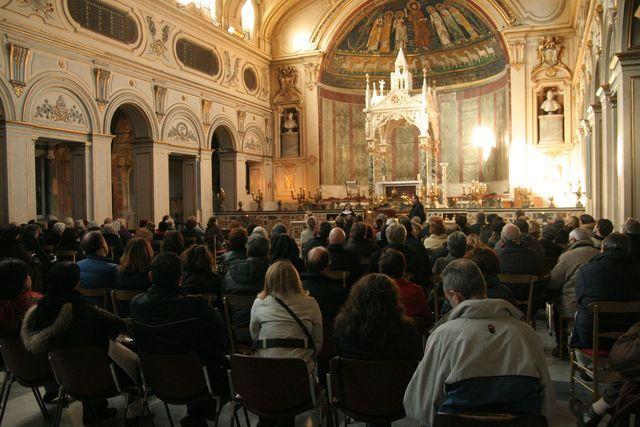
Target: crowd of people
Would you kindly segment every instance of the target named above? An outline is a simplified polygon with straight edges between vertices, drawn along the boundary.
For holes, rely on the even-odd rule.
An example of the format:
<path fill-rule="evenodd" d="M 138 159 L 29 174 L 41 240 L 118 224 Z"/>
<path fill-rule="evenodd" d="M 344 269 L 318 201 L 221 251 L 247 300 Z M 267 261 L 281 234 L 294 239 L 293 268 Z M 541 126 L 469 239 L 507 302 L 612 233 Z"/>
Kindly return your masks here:
<path fill-rule="evenodd" d="M 540 340 L 523 319 L 522 290 L 499 281 L 499 274 L 529 274 L 539 277 L 531 303 L 536 310 L 551 302 L 556 313 L 556 333 L 567 324 L 562 319 L 576 319 L 567 344 L 558 340 L 554 355 L 562 358 L 566 344 L 573 348 L 592 348 L 592 315 L 587 306 L 593 301 L 640 301 L 640 222 L 629 218 L 617 233 L 611 221 L 586 215 L 555 218 L 544 226 L 518 211 L 512 221 L 480 212 L 470 219 L 460 214 L 449 220 L 436 216 L 427 217 L 416 198 L 412 217 L 388 218 L 381 213 L 371 222 L 355 214 L 339 215 L 332 222 L 309 216 L 298 244 L 285 224 L 276 224 L 269 230 L 257 223 L 234 227 L 225 235 L 212 217 L 203 228 L 193 216 L 179 228 L 168 215 L 157 225 L 141 220 L 137 229 L 130 231 L 124 219 L 106 219 L 102 225 L 73 219 L 1 227 L 0 236 L 0 337 L 21 337 L 26 349 L 37 354 L 72 346 L 98 346 L 107 350 L 127 380 L 139 385 L 135 351 L 170 354 L 181 351 L 195 351 L 207 367 L 219 394 L 230 398 L 226 373 L 230 339 L 224 322 L 230 323 L 234 341 L 263 357 L 292 357 L 304 360 L 311 374 L 324 368 L 317 358 L 322 349 L 332 347 L 332 356 L 370 360 L 421 361 L 404 395 L 406 416 L 430 426 L 437 412 L 503 412 L 552 416 L 555 399 Z M 571 407 L 584 425 L 596 425 L 615 400 L 623 380 L 601 400 L 591 405 L 576 400 Z M 82 296 L 82 290 L 114 289 L 139 291 L 139 295 L 117 307 L 117 316 L 104 298 Z M 212 401 L 188 406 L 182 425 L 201 425 L 216 414 Z M 233 309 L 227 319 L 221 314 L 224 295 L 242 295 L 256 298 L 251 309 Z M 105 402 L 93 402 L 92 415 L 107 419 L 116 413 Z M 127 332 L 122 317 L 131 317 L 134 346 L 122 345 L 117 337 Z M 630 328 L 640 317 L 611 318 L 609 328 Z M 293 420 L 262 418 L 260 426 L 292 426 Z M 49 385 L 44 401 L 55 401 L 57 385 Z M 56 254 L 74 252 L 75 262 L 62 260 Z M 433 318 L 436 306 L 442 318 Z"/>

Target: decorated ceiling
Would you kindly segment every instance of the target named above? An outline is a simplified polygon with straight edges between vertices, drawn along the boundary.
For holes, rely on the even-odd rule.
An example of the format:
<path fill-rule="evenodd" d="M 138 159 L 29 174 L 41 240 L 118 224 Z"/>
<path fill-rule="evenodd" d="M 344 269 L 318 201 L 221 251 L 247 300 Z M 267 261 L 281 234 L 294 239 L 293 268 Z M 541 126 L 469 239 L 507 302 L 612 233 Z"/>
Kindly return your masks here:
<path fill-rule="evenodd" d="M 322 70 L 322 82 L 330 86 L 348 89 L 363 89 L 365 85 L 365 75 L 369 74 L 373 78 L 388 78 L 398 51 L 403 48 L 415 79 L 414 86 L 419 88 L 423 69 L 427 72 L 428 79 L 440 87 L 484 79 L 500 73 L 506 68 L 506 56 L 494 30 L 485 18 L 470 8 L 467 1 L 405 0 L 387 0 L 368 3 L 377 5 L 372 9 L 369 5 L 364 12 L 353 19 L 353 25 L 346 27 L 338 36 L 328 54 Z"/>

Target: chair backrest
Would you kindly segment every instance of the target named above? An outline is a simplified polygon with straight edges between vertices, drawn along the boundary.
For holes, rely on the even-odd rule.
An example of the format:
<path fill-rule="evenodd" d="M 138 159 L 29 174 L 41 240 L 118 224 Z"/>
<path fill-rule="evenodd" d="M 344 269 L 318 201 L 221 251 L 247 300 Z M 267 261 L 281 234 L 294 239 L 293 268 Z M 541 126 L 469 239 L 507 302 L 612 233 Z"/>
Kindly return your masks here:
<path fill-rule="evenodd" d="M 76 262 L 77 251 L 73 250 L 57 250 L 56 252 L 56 256 L 58 260 L 71 260 L 72 262 Z"/>
<path fill-rule="evenodd" d="M 224 315 L 232 354 L 237 352 L 236 344 L 237 342 L 233 326 L 233 318 L 231 314 L 234 309 L 247 310 L 251 310 L 252 307 L 255 300 L 255 296 L 239 295 L 227 295 L 223 295 L 223 303 Z"/>
<path fill-rule="evenodd" d="M 371 423 L 379 423 L 392 422 L 404 417 L 403 396 L 417 366 L 417 362 L 403 361 L 371 361 L 347 359 L 338 357 L 331 360 L 330 373 L 330 393 L 332 402 L 350 417 L 356 420 Z"/>
<path fill-rule="evenodd" d="M 26 350 L 20 338 L 0 338 L 0 351 L 4 360 L 5 366 L 15 377 L 17 381 L 25 387 L 29 387 L 42 384 L 53 378 L 53 373 L 46 354 L 38 355 L 32 353 Z"/>
<path fill-rule="evenodd" d="M 326 271 L 325 274 L 329 277 L 334 280 L 342 280 L 344 288 L 347 284 L 347 280 L 350 276 L 351 272 L 349 271 L 343 271 L 335 270 L 333 271 Z"/>
<path fill-rule="evenodd" d="M 498 279 L 502 284 L 516 286 L 522 285 L 523 286 L 528 286 L 528 298 L 525 300 L 515 300 L 516 305 L 522 306 L 526 306 L 526 322 L 530 325 L 532 318 L 532 311 L 533 289 L 534 285 L 539 279 L 537 275 L 519 274 L 498 274 Z"/>
<path fill-rule="evenodd" d="M 144 291 L 138 290 L 121 290 L 113 289 L 110 293 L 111 300 L 114 314 L 121 317 L 119 302 L 128 302 L 138 295 L 144 293 Z"/>
<path fill-rule="evenodd" d="M 327 319 L 323 317 L 323 344 L 321 349 L 318 353 L 318 359 L 329 360 L 337 354 L 337 349 L 333 338 L 334 332 L 334 324 L 333 319 Z"/>
<path fill-rule="evenodd" d="M 544 415 L 525 415 L 515 416 L 508 414 L 436 414 L 434 422 L 434 427 L 491 427 L 495 426 L 504 427 L 548 427 L 548 422 Z"/>
<path fill-rule="evenodd" d="M 445 299 L 444 294 L 442 288 L 442 279 L 440 275 L 433 275 L 432 278 L 433 288 L 429 296 L 429 301 L 433 301 L 434 307 L 434 321 L 436 322 L 440 319 L 441 315 L 441 305 Z"/>
<path fill-rule="evenodd" d="M 49 353 L 49 360 L 58 383 L 74 398 L 78 400 L 87 400 L 115 395 L 118 387 L 115 381 L 106 350 L 99 347 L 78 347 L 57 350 Z"/>
<path fill-rule="evenodd" d="M 209 381 L 206 370 L 202 365 L 198 356 L 194 353 L 166 355 L 151 354 L 140 350 L 139 357 L 140 367 L 144 383 L 161 400 L 173 404 L 184 404 L 202 395 L 211 393 Z"/>
<path fill-rule="evenodd" d="M 78 292 L 82 295 L 93 300 L 97 304 L 103 308 L 108 310 L 108 300 L 109 290 L 106 288 L 87 288 L 79 287 Z M 100 300 L 98 304 L 98 299 Z"/>
<path fill-rule="evenodd" d="M 599 346 L 602 339 L 607 339 L 616 340 L 629 330 L 626 326 L 623 330 L 613 330 L 601 331 L 601 326 L 600 322 L 602 314 L 622 315 L 626 314 L 630 315 L 632 319 L 637 318 L 640 312 L 640 301 L 627 301 L 623 302 L 611 301 L 600 301 L 589 304 L 588 310 L 593 313 L 593 350 L 594 358 L 598 357 Z"/>
<path fill-rule="evenodd" d="M 259 415 L 272 418 L 282 418 L 300 413 L 315 406 L 315 386 L 313 376 L 309 374 L 306 363 L 302 359 L 288 358 L 270 358 L 233 354 L 230 360 L 231 365 L 230 380 L 233 395 L 250 411 Z"/>

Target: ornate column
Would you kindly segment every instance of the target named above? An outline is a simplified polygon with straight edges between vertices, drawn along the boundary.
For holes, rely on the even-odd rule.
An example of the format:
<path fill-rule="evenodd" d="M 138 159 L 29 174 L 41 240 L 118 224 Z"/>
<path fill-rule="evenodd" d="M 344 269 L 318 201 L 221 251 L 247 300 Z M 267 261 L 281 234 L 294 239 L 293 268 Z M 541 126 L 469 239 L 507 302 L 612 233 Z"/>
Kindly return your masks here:
<path fill-rule="evenodd" d="M 618 197 L 617 186 L 617 127 L 616 118 L 617 100 L 615 96 L 611 94 L 608 85 L 602 85 L 596 92 L 601 104 L 602 132 L 602 150 L 603 161 L 602 165 L 603 181 L 603 189 L 601 201 L 603 205 L 603 216 L 606 218 L 616 218 L 617 201 Z"/>
<path fill-rule="evenodd" d="M 369 140 L 367 146 L 366 150 L 369 157 L 368 174 L 368 186 L 370 195 L 375 195 L 375 157 L 376 149 L 374 140 Z"/>
<path fill-rule="evenodd" d="M 427 152 L 428 148 L 428 137 L 424 136 L 419 136 L 419 152 L 420 160 L 419 169 L 421 176 L 421 184 L 426 187 L 429 179 L 428 176 L 428 168 L 427 164 L 428 156 Z"/>
<path fill-rule="evenodd" d="M 603 161 L 602 138 L 602 118 L 601 105 L 598 103 L 590 105 L 587 112 L 587 118 L 591 132 L 591 149 L 589 155 L 591 159 L 591 164 L 593 173 L 592 178 L 592 200 L 593 202 L 591 214 L 596 218 L 602 218 L 603 216 Z"/>
<path fill-rule="evenodd" d="M 387 159 L 388 150 L 389 146 L 386 138 L 380 140 L 379 148 L 379 154 L 381 158 L 380 167 L 381 181 L 387 181 L 391 177 L 387 173 L 387 168 L 388 164 Z"/>
<path fill-rule="evenodd" d="M 585 192 L 587 203 L 586 208 L 588 212 L 593 212 L 594 208 L 593 191 L 593 181 L 592 177 L 593 172 L 591 150 L 592 152 L 592 131 L 590 122 L 586 119 L 580 119 L 578 128 L 580 140 L 581 154 L 581 159 L 584 166 L 582 180 L 583 178 Z"/>
<path fill-rule="evenodd" d="M 441 181 L 442 201 L 443 207 L 447 208 L 448 206 L 447 195 L 447 173 L 448 163 L 440 163 L 441 171 Z"/>

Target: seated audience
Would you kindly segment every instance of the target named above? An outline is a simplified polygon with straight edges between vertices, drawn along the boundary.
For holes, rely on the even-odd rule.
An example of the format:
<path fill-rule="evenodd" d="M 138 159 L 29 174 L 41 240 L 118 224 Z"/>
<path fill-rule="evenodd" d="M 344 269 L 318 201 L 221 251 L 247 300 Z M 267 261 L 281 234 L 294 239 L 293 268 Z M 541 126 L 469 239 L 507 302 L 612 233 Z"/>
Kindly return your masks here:
<path fill-rule="evenodd" d="M 466 248 L 467 252 L 469 252 L 477 248 L 488 248 L 488 247 L 485 243 L 481 241 L 480 236 L 474 233 L 470 233 L 466 238 Z"/>
<path fill-rule="evenodd" d="M 48 229 L 45 232 L 45 239 L 47 245 L 56 246 L 58 244 L 62 234 L 66 227 L 66 226 L 63 222 L 59 222 L 56 220 L 49 221 Z"/>
<path fill-rule="evenodd" d="M 613 225 L 611 221 L 607 219 L 599 219 L 596 224 L 594 228 L 592 237 L 594 241 L 594 247 L 600 249 L 603 241 L 608 235 L 612 233 L 614 229 Z"/>
<path fill-rule="evenodd" d="M 163 252 L 172 252 L 180 256 L 184 252 L 185 248 L 185 244 L 184 239 L 182 235 L 179 231 L 175 230 L 168 230 L 164 233 L 163 244 Z"/>
<path fill-rule="evenodd" d="M 316 235 L 311 239 L 304 244 L 303 245 L 303 258 L 306 259 L 307 253 L 315 247 L 321 246 L 325 247 L 328 245 L 328 241 L 329 235 L 332 229 L 332 225 L 327 221 L 320 221 L 317 226 L 316 231 Z"/>
<path fill-rule="evenodd" d="M 54 256 L 45 252 L 41 240 L 41 229 L 39 225 L 35 224 L 28 224 L 23 229 L 20 238 L 20 240 L 25 251 L 32 252 L 33 254 L 44 268 L 45 270 L 49 268 L 52 260 Z M 61 240 L 69 237 L 65 237 L 65 233 L 73 232 L 73 229 L 65 229 Z M 80 251 L 82 253 L 81 248 Z"/>
<path fill-rule="evenodd" d="M 475 217 L 475 223 L 470 226 L 469 228 L 469 232 L 478 236 L 480 236 L 482 232 L 486 226 L 486 217 L 484 212 L 478 212 Z"/>
<path fill-rule="evenodd" d="M 426 299 L 424 289 L 420 286 L 404 278 L 406 263 L 404 255 L 398 250 L 387 248 L 382 253 L 379 258 L 379 271 L 393 279 L 397 287 L 406 316 L 413 319 L 420 316 L 425 326 L 432 323 L 432 314 Z"/>
<path fill-rule="evenodd" d="M 448 254 L 445 256 L 437 259 L 432 270 L 434 275 L 440 275 L 441 273 L 448 264 L 456 259 L 464 257 L 467 247 L 467 239 L 464 233 L 456 230 L 447 237 L 447 244 Z"/>
<path fill-rule="evenodd" d="M 284 224 L 280 223 L 276 223 L 271 230 L 269 237 L 271 244 L 273 244 L 274 239 L 279 236 L 283 234 L 288 235 L 288 230 L 287 228 Z"/>
<path fill-rule="evenodd" d="M 306 221 L 305 228 L 301 233 L 300 240 L 301 244 L 303 245 L 314 237 L 315 230 L 317 223 L 316 219 L 312 216 L 309 216 Z"/>
<path fill-rule="evenodd" d="M 626 220 L 623 226 L 623 233 L 628 237 L 630 241 L 631 251 L 630 253 L 632 257 L 636 262 L 640 262 L 640 223 L 637 219 L 630 218 Z"/>
<path fill-rule="evenodd" d="M 222 280 L 214 271 L 215 267 L 215 253 L 212 253 L 207 246 L 203 245 L 193 245 L 186 250 L 181 256 L 182 266 L 182 281 L 181 286 L 188 294 L 214 294 L 219 298 L 221 294 Z"/>
<path fill-rule="evenodd" d="M 46 286 L 47 294 L 26 312 L 21 329 L 21 337 L 26 349 L 34 354 L 45 354 L 50 351 L 69 348 L 84 347 L 101 347 L 106 353 L 112 345 L 128 358 L 136 359 L 129 351 L 112 342 L 126 328 L 123 320 L 104 310 L 95 306 L 77 293 L 81 275 L 79 266 L 70 262 L 61 262 L 51 268 Z M 113 418 L 118 411 L 114 408 L 107 408 L 108 403 L 105 399 L 99 401 L 83 402 L 83 423 L 87 424 L 92 414 L 99 419 Z M 96 234 L 104 241 L 98 232 L 91 232 L 87 237 L 92 240 Z"/>
<path fill-rule="evenodd" d="M 405 245 L 412 250 L 418 254 L 420 254 L 425 260 L 428 256 L 428 253 L 422 242 L 414 233 L 414 224 L 407 216 L 403 216 L 399 218 L 399 223 L 406 228 L 406 234 Z"/>
<path fill-rule="evenodd" d="M 196 216 L 191 216 L 186 219 L 184 223 L 184 227 L 182 232 L 183 238 L 195 238 L 197 243 L 199 244 L 204 242 L 204 238 L 205 232 L 199 227 Z"/>
<path fill-rule="evenodd" d="M 336 319 L 334 335 L 338 354 L 342 357 L 348 358 L 379 361 L 386 360 L 419 360 L 422 354 L 422 345 L 420 337 L 409 318 L 405 314 L 398 289 L 392 280 L 388 276 L 381 274 L 370 274 L 361 278 L 352 288 L 345 304 Z"/>
<path fill-rule="evenodd" d="M 504 244 L 502 248 L 495 249 L 500 259 L 501 269 L 501 273 L 539 275 L 541 271 L 541 259 L 537 252 L 523 244 L 521 240 L 521 231 L 515 224 L 506 224 L 502 230 L 501 237 Z"/>
<path fill-rule="evenodd" d="M 506 301 L 487 298 L 487 290 L 480 269 L 470 260 L 456 260 L 447 266 L 442 275 L 445 296 L 453 307 L 446 321 L 433 331 L 427 342 L 424 356 L 404 394 L 404 405 L 407 417 L 425 426 L 432 426 L 436 412 L 453 413 L 504 412 L 522 414 L 543 414 L 550 420 L 555 401 L 552 383 L 549 376 L 543 348 L 536 332 L 520 320 L 522 313 Z"/>
<path fill-rule="evenodd" d="M 138 290 L 143 291 L 148 289 L 151 285 L 148 273 L 152 261 L 154 257 L 154 252 L 148 240 L 138 237 L 133 237 L 128 243 L 121 261 L 113 288 L 123 290 Z"/>
<path fill-rule="evenodd" d="M 217 250 L 224 248 L 224 244 L 226 240 L 222 232 L 222 229 L 218 226 L 216 216 L 211 216 L 208 221 L 206 229 L 204 235 L 204 240 L 206 241 L 210 248 L 214 248 Z"/>
<path fill-rule="evenodd" d="M 264 285 L 265 275 L 269 266 L 268 260 L 270 245 L 269 240 L 259 235 L 252 235 L 247 242 L 247 252 L 248 258 L 244 260 L 239 260 L 231 265 L 223 280 L 222 294 L 245 295 L 255 296 L 263 289 Z M 231 316 L 233 325 L 234 335 L 238 342 L 244 344 L 251 344 L 251 338 L 248 329 L 250 314 L 249 310 L 232 310 Z"/>
<path fill-rule="evenodd" d="M 169 230 L 169 223 L 167 222 L 169 218 L 166 220 L 161 221 L 158 225 L 158 229 L 154 232 L 154 240 L 163 240 L 164 238 L 165 233 Z"/>
<path fill-rule="evenodd" d="M 10 258 L 0 261 L 0 276 L 3 282 L 0 288 L 0 337 L 5 338 L 18 338 L 24 316 L 30 307 L 38 302 L 42 295 L 31 290 L 31 280 L 27 264 L 20 260 Z"/>
<path fill-rule="evenodd" d="M 406 271 L 413 275 L 412 281 L 417 284 L 424 287 L 429 283 L 430 272 L 427 259 L 409 248 L 404 244 L 406 237 L 406 228 L 396 222 L 387 227 L 385 231 L 385 236 L 389 243 L 386 248 L 394 249 L 400 251 L 405 256 L 406 266 Z M 370 272 L 379 272 L 379 257 L 383 251 L 378 251 L 372 255 L 370 265 Z"/>
<path fill-rule="evenodd" d="M 252 307 L 250 325 L 251 336 L 257 347 L 255 355 L 259 357 L 282 358 L 293 358 L 302 359 L 307 365 L 309 373 L 315 373 L 315 355 L 321 350 L 323 343 L 322 317 L 317 302 L 303 290 L 296 268 L 287 260 L 279 260 L 270 266 L 265 277 L 264 288 L 257 297 Z M 260 417 L 259 426 L 295 426 L 295 418 L 283 419 L 271 419 L 264 417 Z M 294 313 L 297 319 L 291 314 L 288 310 Z"/>
<path fill-rule="evenodd" d="M 554 223 L 557 228 L 558 232 L 556 243 L 562 245 L 567 245 L 569 233 L 575 228 L 579 228 L 580 224 L 578 217 L 574 215 L 570 215 L 563 220 L 559 215 Z"/>
<path fill-rule="evenodd" d="M 304 270 L 304 263 L 299 256 L 299 249 L 297 244 L 294 239 L 287 234 L 282 234 L 277 236 L 273 239 L 271 244 L 270 259 L 271 263 L 283 259 L 290 261 L 295 266 L 297 271 L 300 273 Z"/>
<path fill-rule="evenodd" d="M 124 253 L 124 246 L 121 238 L 119 234 L 119 223 L 115 222 L 111 222 L 103 225 L 103 236 L 108 248 L 107 256 L 111 257 L 117 264 Z"/>
<path fill-rule="evenodd" d="M 468 220 L 466 215 L 464 214 L 456 214 L 454 219 L 455 223 L 459 227 L 460 231 L 464 233 L 467 236 L 470 232 L 469 228 L 467 224 Z"/>
<path fill-rule="evenodd" d="M 347 226 L 347 223 L 345 217 L 346 216 L 340 215 L 335 218 L 335 227 L 338 228 L 342 229 L 344 232 L 347 236 L 350 231 Z"/>
<path fill-rule="evenodd" d="M 348 291 L 343 286 L 342 280 L 338 279 L 332 279 L 325 274 L 328 270 L 330 259 L 329 251 L 322 247 L 316 247 L 309 252 L 307 260 L 307 270 L 301 274 L 302 285 L 317 302 L 321 311 L 324 325 L 332 324 L 339 311 L 344 304 L 348 295 Z"/>
<path fill-rule="evenodd" d="M 501 237 L 502 230 L 506 224 L 503 218 L 496 215 L 493 219 L 488 228 L 484 234 L 481 238 L 484 242 L 486 237 L 486 242 L 491 248 L 495 247 L 498 241 L 500 241 Z"/>
<path fill-rule="evenodd" d="M 16 224 L 9 224 L 0 228 L 0 259 L 7 258 L 16 258 L 26 263 L 30 263 L 30 257 L 29 255 L 20 241 L 20 236 L 21 230 Z"/>
<path fill-rule="evenodd" d="M 569 346 L 576 348 L 592 348 L 593 316 L 588 308 L 589 304 L 599 301 L 640 301 L 640 267 L 630 256 L 630 242 L 628 236 L 615 232 L 606 237 L 602 243 L 601 253 L 593 257 L 577 271 L 576 282 L 576 311 L 574 327 Z M 609 314 L 600 316 L 600 331 L 615 330 L 626 330 L 638 320 L 637 316 Z M 601 350 L 609 350 L 612 344 L 611 340 L 604 340 L 600 345 Z"/>
<path fill-rule="evenodd" d="M 101 233 L 96 231 L 86 233 L 82 242 L 82 247 L 87 257 L 77 263 L 80 270 L 80 288 L 93 289 L 110 288 L 114 285 L 117 273 L 118 267 L 108 255 L 108 249 L 107 244 Z M 102 298 L 96 298 L 95 303 L 102 306 Z"/>
<path fill-rule="evenodd" d="M 424 245 L 427 250 L 434 250 L 439 248 L 443 246 L 447 239 L 447 235 L 445 226 L 444 221 L 441 217 L 435 216 L 431 216 L 428 221 L 429 231 L 429 236 L 423 240 Z"/>
<path fill-rule="evenodd" d="M 543 248 L 544 252 L 544 257 L 549 258 L 553 258 L 557 259 L 563 252 L 563 248 L 556 243 L 558 233 L 556 228 L 552 226 L 548 226 L 544 228 L 540 242 Z"/>
<path fill-rule="evenodd" d="M 227 243 L 227 251 L 218 257 L 218 263 L 225 265 L 231 264 L 239 260 L 243 260 L 247 258 L 246 250 L 246 246 L 248 238 L 247 234 L 247 230 L 241 227 L 236 227 L 231 230 L 229 234 L 229 239 Z"/>
<path fill-rule="evenodd" d="M 139 223 L 139 227 L 137 231 L 136 229 L 135 237 L 143 238 L 149 241 L 149 242 L 153 241 L 153 224 L 151 223 L 147 220 L 140 220 Z M 149 229 L 148 225 L 151 225 L 151 229 Z"/>
<path fill-rule="evenodd" d="M 269 239 L 269 233 L 263 227 L 259 226 L 255 226 L 251 231 L 249 234 L 249 228 L 247 228 L 247 231 L 250 238 L 253 235 L 258 235 L 265 238 L 265 239 Z"/>
<path fill-rule="evenodd" d="M 492 225 L 495 219 L 499 217 L 497 214 L 491 213 L 486 216 L 486 224 L 481 230 L 480 234 L 480 238 L 483 243 L 488 244 L 489 240 L 491 237 L 493 233 L 491 229 L 491 225 Z"/>
<path fill-rule="evenodd" d="M 492 299 L 502 299 L 515 305 L 515 300 L 513 294 L 509 288 L 503 284 L 499 282 L 498 275 L 500 272 L 500 261 L 495 251 L 489 248 L 475 248 L 463 257 L 474 262 L 480 270 L 484 278 L 487 289 L 487 298 Z"/>
<path fill-rule="evenodd" d="M 327 248 L 330 254 L 330 261 L 329 270 L 334 271 L 349 271 L 350 274 L 347 280 L 348 283 L 354 283 L 362 274 L 362 268 L 359 256 L 353 252 L 345 248 L 345 233 L 341 227 L 336 227 L 330 231 Z"/>
<path fill-rule="evenodd" d="M 373 253 L 378 251 L 379 248 L 375 241 L 367 238 L 367 225 L 363 222 L 356 222 L 351 228 L 350 236 L 349 239 L 345 245 L 345 249 L 349 250 L 357 255 L 362 259 L 370 258 Z"/>
<path fill-rule="evenodd" d="M 148 292 L 137 296 L 131 301 L 130 308 L 136 345 L 140 350 L 155 354 L 180 354 L 194 351 L 207 368 L 214 391 L 227 399 L 229 394 L 226 372 L 227 365 L 224 344 L 224 323 L 218 311 L 210 306 L 204 297 L 187 295 L 180 286 L 181 268 L 181 260 L 175 253 L 165 252 L 156 256 L 151 265 L 149 274 L 152 285 Z M 215 404 L 212 399 L 187 405 L 187 416 L 180 421 L 182 425 L 206 426 L 205 418 L 215 420 Z"/>
<path fill-rule="evenodd" d="M 56 248 L 57 251 L 61 250 L 70 251 L 74 251 L 76 254 L 76 261 L 82 260 L 85 256 L 80 243 L 78 240 L 76 229 L 72 228 L 66 228 L 62 234 L 61 238 Z"/>
<path fill-rule="evenodd" d="M 115 220 L 119 223 L 119 228 L 118 232 L 120 236 L 122 242 L 125 247 L 129 240 L 133 237 L 128 228 L 127 220 L 121 217 L 120 217 Z"/>

